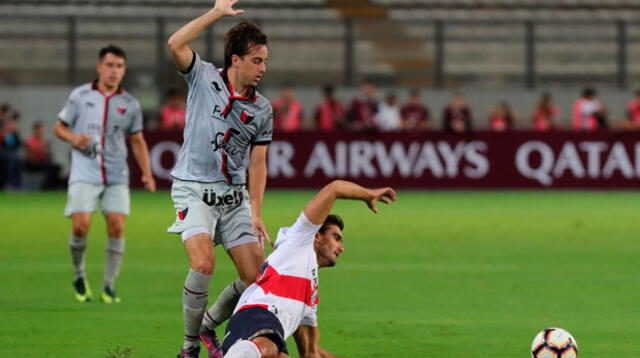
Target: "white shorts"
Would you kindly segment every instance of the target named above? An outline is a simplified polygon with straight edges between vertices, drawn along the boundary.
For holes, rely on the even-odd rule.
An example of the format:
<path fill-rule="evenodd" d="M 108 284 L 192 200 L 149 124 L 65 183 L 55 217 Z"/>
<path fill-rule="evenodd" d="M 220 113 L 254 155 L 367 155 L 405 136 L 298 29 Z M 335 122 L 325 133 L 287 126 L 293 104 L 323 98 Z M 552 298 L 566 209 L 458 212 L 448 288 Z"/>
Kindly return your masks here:
<path fill-rule="evenodd" d="M 74 182 L 69 185 L 67 202 L 64 213 L 65 217 L 71 217 L 72 213 L 87 212 L 95 212 L 100 200 L 103 214 L 112 213 L 121 213 L 127 215 L 130 213 L 130 201 L 129 186 L 125 184 L 118 184 L 106 185 L 82 182 Z"/>
<path fill-rule="evenodd" d="M 252 218 L 249 195 L 244 185 L 231 185 L 224 183 L 202 183 L 185 181 L 174 179 L 171 191 L 172 198 L 176 212 L 176 219 L 173 225 L 169 227 L 168 232 L 182 235 L 183 241 L 198 233 L 208 233 L 217 245 L 222 244 L 226 250 L 236 246 L 259 241 L 252 230 Z"/>

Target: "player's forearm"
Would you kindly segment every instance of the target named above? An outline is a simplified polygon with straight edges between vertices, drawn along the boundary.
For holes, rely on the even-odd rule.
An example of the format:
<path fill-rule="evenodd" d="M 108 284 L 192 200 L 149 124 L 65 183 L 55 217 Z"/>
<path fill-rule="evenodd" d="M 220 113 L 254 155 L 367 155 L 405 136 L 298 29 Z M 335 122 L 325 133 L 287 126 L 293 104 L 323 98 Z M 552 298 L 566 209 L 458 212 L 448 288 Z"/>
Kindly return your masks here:
<path fill-rule="evenodd" d="M 135 159 L 143 175 L 144 176 L 148 177 L 152 175 L 151 169 L 150 168 L 150 164 L 148 148 L 145 139 L 139 139 L 137 140 L 132 140 L 131 144 L 131 148 Z"/>
<path fill-rule="evenodd" d="M 58 121 L 54 126 L 53 132 L 59 139 L 72 143 L 75 135 L 71 130 L 60 121 Z"/>
<path fill-rule="evenodd" d="M 218 10 L 214 8 L 197 18 L 188 23 L 175 32 L 168 40 L 168 46 L 172 52 L 179 51 L 187 46 L 197 38 L 206 28 L 210 26 L 218 20 L 223 17 L 223 14 Z"/>
<path fill-rule="evenodd" d="M 263 200 L 266 185 L 267 175 L 267 170 L 266 163 L 262 163 L 254 164 L 252 163 L 248 170 L 249 172 L 249 194 L 251 203 L 251 207 L 252 213 L 254 217 L 261 217 L 261 208 Z"/>
<path fill-rule="evenodd" d="M 365 200 L 369 200 L 371 197 L 369 190 L 359 185 L 352 182 L 341 180 L 336 180 L 329 185 L 333 187 L 332 189 L 335 194 L 336 199 L 342 199 Z"/>

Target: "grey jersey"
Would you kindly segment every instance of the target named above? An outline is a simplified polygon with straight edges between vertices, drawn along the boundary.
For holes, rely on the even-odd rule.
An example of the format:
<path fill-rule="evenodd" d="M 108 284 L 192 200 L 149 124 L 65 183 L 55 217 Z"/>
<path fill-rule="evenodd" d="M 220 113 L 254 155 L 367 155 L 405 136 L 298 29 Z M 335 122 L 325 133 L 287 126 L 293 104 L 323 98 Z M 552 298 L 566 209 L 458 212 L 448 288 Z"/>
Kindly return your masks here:
<path fill-rule="evenodd" d="M 183 74 L 189 89 L 187 101 L 186 124 L 184 131 L 184 141 L 175 165 L 171 173 L 174 178 L 205 183 L 224 182 L 231 184 L 245 184 L 249 153 L 251 146 L 269 144 L 272 138 L 272 110 L 270 102 L 255 90 L 247 97 L 240 97 L 233 89 L 227 78 L 226 72 L 216 68 L 210 63 L 201 60 L 198 54 L 194 51 L 194 59 L 189 70 Z"/>
<path fill-rule="evenodd" d="M 72 152 L 72 159 L 69 182 L 83 182 L 101 184 L 129 184 L 129 173 L 127 161 L 127 149 L 125 141 L 125 133 L 133 134 L 142 131 L 143 125 L 141 108 L 139 102 L 127 92 L 119 89 L 111 95 L 107 96 L 102 93 L 94 82 L 83 85 L 73 90 L 58 117 L 63 122 L 69 126 L 72 132 L 91 136 L 92 140 L 87 150 L 81 151 L 74 148 Z"/>

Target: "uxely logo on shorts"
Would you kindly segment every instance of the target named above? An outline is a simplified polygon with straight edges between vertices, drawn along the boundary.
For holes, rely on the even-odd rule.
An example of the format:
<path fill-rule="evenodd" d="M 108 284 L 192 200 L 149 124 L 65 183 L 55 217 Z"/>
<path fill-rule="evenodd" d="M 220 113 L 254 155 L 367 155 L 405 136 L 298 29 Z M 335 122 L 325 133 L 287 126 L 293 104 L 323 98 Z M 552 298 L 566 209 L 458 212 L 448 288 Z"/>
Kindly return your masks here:
<path fill-rule="evenodd" d="M 203 202 L 210 206 L 236 206 L 243 202 L 243 195 L 242 191 L 234 191 L 230 193 L 224 195 L 220 195 L 216 194 L 214 190 L 210 189 L 204 189 L 202 198 Z"/>

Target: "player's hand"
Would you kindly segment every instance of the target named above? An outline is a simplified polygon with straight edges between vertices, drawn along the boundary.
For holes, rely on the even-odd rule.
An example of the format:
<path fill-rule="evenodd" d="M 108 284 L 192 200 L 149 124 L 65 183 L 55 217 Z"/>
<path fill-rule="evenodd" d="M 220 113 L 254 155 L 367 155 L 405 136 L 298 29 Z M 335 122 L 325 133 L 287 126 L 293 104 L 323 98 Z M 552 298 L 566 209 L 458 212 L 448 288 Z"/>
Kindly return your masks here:
<path fill-rule="evenodd" d="M 148 176 L 143 175 L 141 178 L 142 183 L 143 183 L 146 190 L 153 193 L 154 192 L 156 191 L 156 184 L 154 179 L 152 175 L 148 175 Z"/>
<path fill-rule="evenodd" d="M 265 240 L 269 242 L 270 245 L 273 246 L 273 243 L 269 236 L 266 228 L 261 218 L 256 216 L 254 216 L 252 220 L 252 229 L 258 238 L 259 243 L 260 247 L 264 249 L 265 245 L 264 244 Z"/>
<path fill-rule="evenodd" d="M 233 5 L 239 1 L 237 0 L 216 0 L 214 8 L 214 10 L 218 11 L 224 16 L 234 16 L 239 15 L 244 13 L 246 11 L 239 9 L 237 10 L 233 9 Z"/>
<path fill-rule="evenodd" d="M 82 134 L 75 134 L 71 139 L 71 144 L 76 148 L 80 150 L 85 150 L 90 142 L 91 142 L 92 138 L 91 136 Z"/>
<path fill-rule="evenodd" d="M 369 191 L 370 197 L 366 201 L 367 205 L 373 212 L 377 214 L 378 212 L 376 205 L 377 202 L 381 202 L 387 204 L 391 202 L 396 202 L 396 193 L 392 188 L 386 187 L 387 188 L 371 189 Z"/>

